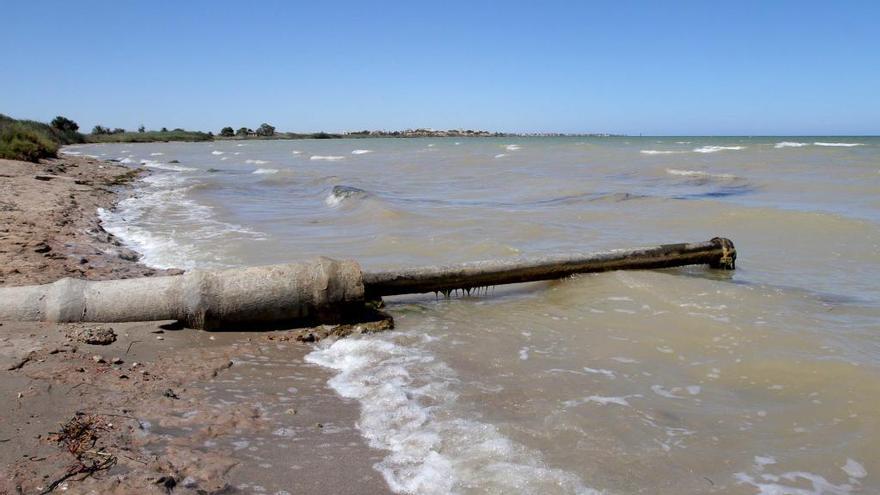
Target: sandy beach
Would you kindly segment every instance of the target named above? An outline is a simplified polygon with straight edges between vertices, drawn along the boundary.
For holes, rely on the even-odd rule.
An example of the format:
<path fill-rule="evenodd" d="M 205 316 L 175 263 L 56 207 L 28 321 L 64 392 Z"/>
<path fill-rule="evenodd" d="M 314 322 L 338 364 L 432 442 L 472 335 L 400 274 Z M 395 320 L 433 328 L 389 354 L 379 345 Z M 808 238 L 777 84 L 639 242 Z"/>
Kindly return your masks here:
<path fill-rule="evenodd" d="M 69 493 L 248 493 L 388 493 L 385 482 L 372 466 L 383 454 L 368 447 L 355 428 L 358 412 L 357 402 L 340 399 L 325 385 L 330 372 L 302 361 L 310 346 L 292 340 L 290 332 L 253 333 L 237 332 L 211 333 L 177 328 L 170 322 L 111 324 L 53 324 L 33 322 L 1 322 L 0 327 L 0 461 L 0 494 L 64 492 Z M 138 255 L 125 248 L 101 227 L 96 208 L 112 208 L 126 184 L 138 174 L 118 164 L 79 157 L 66 157 L 35 164 L 0 159 L 0 286 L 45 283 L 64 277 L 100 279 L 168 275 L 176 270 L 156 270 L 137 263 Z"/>

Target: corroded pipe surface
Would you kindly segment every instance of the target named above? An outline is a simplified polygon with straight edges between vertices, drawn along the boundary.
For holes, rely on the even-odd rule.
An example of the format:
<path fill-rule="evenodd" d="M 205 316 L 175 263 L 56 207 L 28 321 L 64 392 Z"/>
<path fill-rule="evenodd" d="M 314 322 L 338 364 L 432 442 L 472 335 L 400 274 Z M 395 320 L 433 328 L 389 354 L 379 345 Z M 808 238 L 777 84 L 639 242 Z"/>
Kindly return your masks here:
<path fill-rule="evenodd" d="M 653 269 L 698 264 L 707 264 L 715 268 L 734 269 L 736 252 L 732 242 L 724 238 L 715 238 L 707 242 L 671 244 L 631 249 L 623 249 L 583 254 L 497 260 L 448 265 L 424 267 L 364 274 L 364 281 L 367 297 L 414 293 L 445 292 L 452 290 L 555 279 L 575 274 L 626 269 Z"/>

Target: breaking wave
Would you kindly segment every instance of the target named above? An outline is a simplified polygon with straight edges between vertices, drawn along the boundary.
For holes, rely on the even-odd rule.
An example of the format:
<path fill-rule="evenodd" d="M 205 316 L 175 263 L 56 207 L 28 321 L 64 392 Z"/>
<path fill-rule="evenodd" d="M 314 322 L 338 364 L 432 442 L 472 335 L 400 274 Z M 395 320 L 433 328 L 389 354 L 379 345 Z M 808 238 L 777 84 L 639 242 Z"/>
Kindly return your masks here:
<path fill-rule="evenodd" d="M 852 147 L 863 146 L 863 143 L 853 143 L 831 142 L 814 142 L 813 144 L 817 146 L 830 147 Z"/>
<path fill-rule="evenodd" d="M 221 221 L 216 218 L 211 207 L 199 203 L 189 198 L 187 193 L 193 186 L 187 185 L 180 174 L 158 173 L 146 177 L 138 182 L 138 187 L 133 195 L 119 202 L 114 210 L 99 209 L 98 213 L 105 230 L 122 240 L 124 244 L 142 255 L 141 263 L 158 268 L 170 268 L 223 267 L 228 266 L 206 251 L 203 243 L 207 240 L 215 240 L 221 244 L 231 238 L 242 237 L 254 240 L 264 238 L 262 234 L 238 225 Z M 174 225 L 167 223 L 168 216 L 175 218 Z M 186 229 L 179 229 L 179 225 L 187 225 Z"/>
<path fill-rule="evenodd" d="M 730 150 L 742 150 L 746 148 L 743 146 L 705 146 L 696 148 L 692 151 L 700 153 L 713 153 L 721 151 Z"/>
<path fill-rule="evenodd" d="M 362 405 L 358 428 L 371 446 L 387 452 L 385 458 L 373 467 L 382 474 L 392 491 L 399 493 L 448 494 L 476 488 L 488 493 L 560 493 L 594 494 L 575 474 L 547 466 L 539 453 L 507 438 L 492 424 L 457 415 L 455 407 L 458 395 L 454 389 L 459 380 L 450 368 L 416 343 L 399 343 L 394 341 L 411 339 L 430 340 L 425 334 L 404 334 L 398 333 L 376 338 L 344 338 L 330 344 L 323 343 L 306 357 L 306 361 L 335 370 L 337 374 L 327 382 L 342 397 L 355 399 Z"/>
<path fill-rule="evenodd" d="M 351 152 L 352 155 L 357 155 L 370 153 L 374 152 L 372 150 L 364 149 L 356 149 Z"/>
<path fill-rule="evenodd" d="M 249 164 L 261 165 L 269 163 L 269 161 L 264 160 L 252 159 L 248 159 L 244 161 L 246 162 L 244 163 Z"/>
<path fill-rule="evenodd" d="M 276 174 L 280 171 L 278 169 L 268 168 L 258 168 L 251 173 L 254 174 Z"/>
<path fill-rule="evenodd" d="M 350 186 L 340 185 L 336 185 L 325 199 L 325 204 L 331 207 L 337 207 L 350 198 L 365 198 L 369 196 L 369 193 L 365 190 Z"/>
<path fill-rule="evenodd" d="M 314 155 L 310 157 L 310 160 L 316 160 L 335 161 L 342 160 L 346 157 L 343 156 L 325 155 Z"/>
<path fill-rule="evenodd" d="M 186 167 L 174 164 L 168 163 L 164 163 L 156 161 L 150 160 L 141 160 L 140 163 L 146 167 L 170 171 L 184 172 L 195 171 L 199 169 L 190 167 Z M 123 161 L 120 163 L 131 163 Z"/>
<path fill-rule="evenodd" d="M 808 144 L 810 143 L 796 142 L 789 142 L 785 141 L 783 142 L 775 143 L 774 148 L 781 149 L 779 148 L 794 147 L 802 147 L 810 145 Z"/>
<path fill-rule="evenodd" d="M 641 150 L 640 153 L 648 155 L 658 155 L 673 154 L 677 154 L 684 153 L 683 151 L 663 150 Z"/>

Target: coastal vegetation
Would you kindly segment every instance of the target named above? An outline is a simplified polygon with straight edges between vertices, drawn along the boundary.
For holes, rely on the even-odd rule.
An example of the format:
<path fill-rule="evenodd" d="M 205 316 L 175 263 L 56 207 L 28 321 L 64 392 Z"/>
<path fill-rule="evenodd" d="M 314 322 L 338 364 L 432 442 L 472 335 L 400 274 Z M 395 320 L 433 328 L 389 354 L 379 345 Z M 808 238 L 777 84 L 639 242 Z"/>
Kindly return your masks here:
<path fill-rule="evenodd" d="M 50 124 L 29 120 L 21 120 L 0 114 L 0 158 L 35 162 L 43 158 L 55 157 L 59 148 L 64 145 L 84 142 L 84 136 L 78 132 L 78 125 L 73 121 L 61 116 L 56 117 Z"/>
<path fill-rule="evenodd" d="M 120 128 L 110 129 L 96 124 L 91 133 L 85 137 L 87 142 L 98 143 L 124 142 L 137 143 L 180 141 L 194 142 L 199 141 L 212 141 L 215 137 L 209 132 L 190 131 L 180 128 L 176 128 L 172 130 L 163 127 L 161 130 L 147 130 L 142 126 L 135 132 L 131 132 Z"/>

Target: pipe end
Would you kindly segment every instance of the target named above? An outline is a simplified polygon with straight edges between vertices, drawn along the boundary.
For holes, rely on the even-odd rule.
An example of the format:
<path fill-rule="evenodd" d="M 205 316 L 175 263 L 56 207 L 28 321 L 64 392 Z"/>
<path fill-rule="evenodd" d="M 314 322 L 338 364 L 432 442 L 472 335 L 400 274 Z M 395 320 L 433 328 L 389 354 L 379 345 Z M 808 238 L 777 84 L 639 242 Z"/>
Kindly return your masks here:
<path fill-rule="evenodd" d="M 710 267 L 716 269 L 731 270 L 735 270 L 735 263 L 737 255 L 735 246 L 730 239 L 720 237 L 716 237 L 710 240 L 720 247 L 722 251 L 721 256 L 714 262 L 710 263 Z"/>

